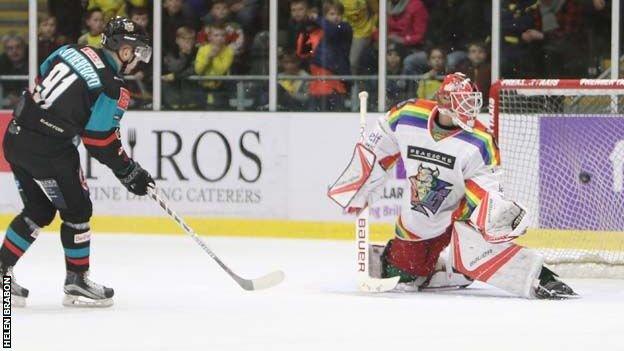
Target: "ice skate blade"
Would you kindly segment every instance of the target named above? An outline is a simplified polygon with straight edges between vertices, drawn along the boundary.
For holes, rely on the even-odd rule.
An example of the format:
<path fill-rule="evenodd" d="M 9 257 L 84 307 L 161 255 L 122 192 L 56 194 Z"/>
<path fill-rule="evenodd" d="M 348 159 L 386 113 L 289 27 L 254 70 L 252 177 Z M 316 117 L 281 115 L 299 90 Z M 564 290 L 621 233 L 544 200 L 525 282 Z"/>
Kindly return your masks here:
<path fill-rule="evenodd" d="M 11 307 L 22 308 L 26 307 L 26 298 L 24 297 L 12 295 L 11 298 Z"/>
<path fill-rule="evenodd" d="M 97 300 L 90 299 L 82 296 L 80 296 L 65 294 L 63 301 L 63 305 L 67 307 L 82 308 L 104 308 L 112 306 L 114 302 L 112 298 Z"/>

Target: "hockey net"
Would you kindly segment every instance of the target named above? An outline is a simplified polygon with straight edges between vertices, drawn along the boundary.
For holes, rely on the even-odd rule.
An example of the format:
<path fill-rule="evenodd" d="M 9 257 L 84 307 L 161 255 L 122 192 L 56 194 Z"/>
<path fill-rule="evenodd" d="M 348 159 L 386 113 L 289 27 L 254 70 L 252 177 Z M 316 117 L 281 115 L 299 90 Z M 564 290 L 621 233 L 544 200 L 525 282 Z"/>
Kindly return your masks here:
<path fill-rule="evenodd" d="M 501 152 L 501 180 L 507 195 L 527 206 L 533 217 L 533 222 L 528 233 L 517 241 L 521 244 L 538 249 L 544 254 L 546 261 L 564 276 L 598 278 L 624 278 L 624 80 L 502 80 L 492 86 L 490 96 L 490 127 L 497 139 Z"/>

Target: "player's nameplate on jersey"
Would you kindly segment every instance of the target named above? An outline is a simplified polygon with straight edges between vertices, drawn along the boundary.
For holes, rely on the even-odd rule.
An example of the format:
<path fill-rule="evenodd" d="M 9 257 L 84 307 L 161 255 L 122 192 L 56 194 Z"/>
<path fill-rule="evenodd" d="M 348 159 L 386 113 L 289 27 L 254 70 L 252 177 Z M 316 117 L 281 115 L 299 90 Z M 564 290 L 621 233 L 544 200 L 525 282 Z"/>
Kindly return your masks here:
<path fill-rule="evenodd" d="M 539 223 L 541 228 L 575 229 L 584 230 L 624 230 L 624 117 L 586 116 L 548 117 L 540 118 L 539 207 Z"/>

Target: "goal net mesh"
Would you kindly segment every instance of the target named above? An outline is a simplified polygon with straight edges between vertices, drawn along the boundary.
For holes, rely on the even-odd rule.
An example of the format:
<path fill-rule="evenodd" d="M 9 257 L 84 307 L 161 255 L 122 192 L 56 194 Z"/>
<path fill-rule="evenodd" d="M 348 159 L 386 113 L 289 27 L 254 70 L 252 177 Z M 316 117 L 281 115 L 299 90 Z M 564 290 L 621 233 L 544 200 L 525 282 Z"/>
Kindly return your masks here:
<path fill-rule="evenodd" d="M 547 263 L 556 267 L 563 276 L 624 278 L 624 163 L 624 90 L 576 89 L 541 89 L 521 87 L 506 88 L 502 85 L 492 95 L 494 129 L 501 152 L 502 183 L 508 196 L 528 207 L 533 219 L 531 229 L 517 241 L 521 244 L 538 249 L 544 254 Z"/>

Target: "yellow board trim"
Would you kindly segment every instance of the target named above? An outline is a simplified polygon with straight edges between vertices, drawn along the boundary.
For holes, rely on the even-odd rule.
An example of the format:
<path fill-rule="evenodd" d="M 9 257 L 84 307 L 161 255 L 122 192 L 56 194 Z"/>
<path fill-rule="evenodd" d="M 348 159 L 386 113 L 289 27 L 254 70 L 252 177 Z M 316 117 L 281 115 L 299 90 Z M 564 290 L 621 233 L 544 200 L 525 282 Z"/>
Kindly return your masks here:
<path fill-rule="evenodd" d="M 354 236 L 354 224 L 345 222 L 298 221 L 278 220 L 216 218 L 185 217 L 186 222 L 200 235 L 272 238 L 352 240 Z M 571 230 L 531 230 L 526 234 L 515 241 L 524 246 L 540 248 L 624 251 L 624 232 L 575 231 Z M 174 235 L 182 234 L 181 230 L 176 223 L 166 217 L 136 216 L 95 216 L 90 223 L 93 231 L 109 233 L 165 234 Z M 371 224 L 371 241 L 378 242 L 384 242 L 394 237 L 394 224 Z M 0 234 L 7 227 L 14 215 L 0 214 Z M 60 224 L 58 216 L 47 231 L 58 231 Z"/>

